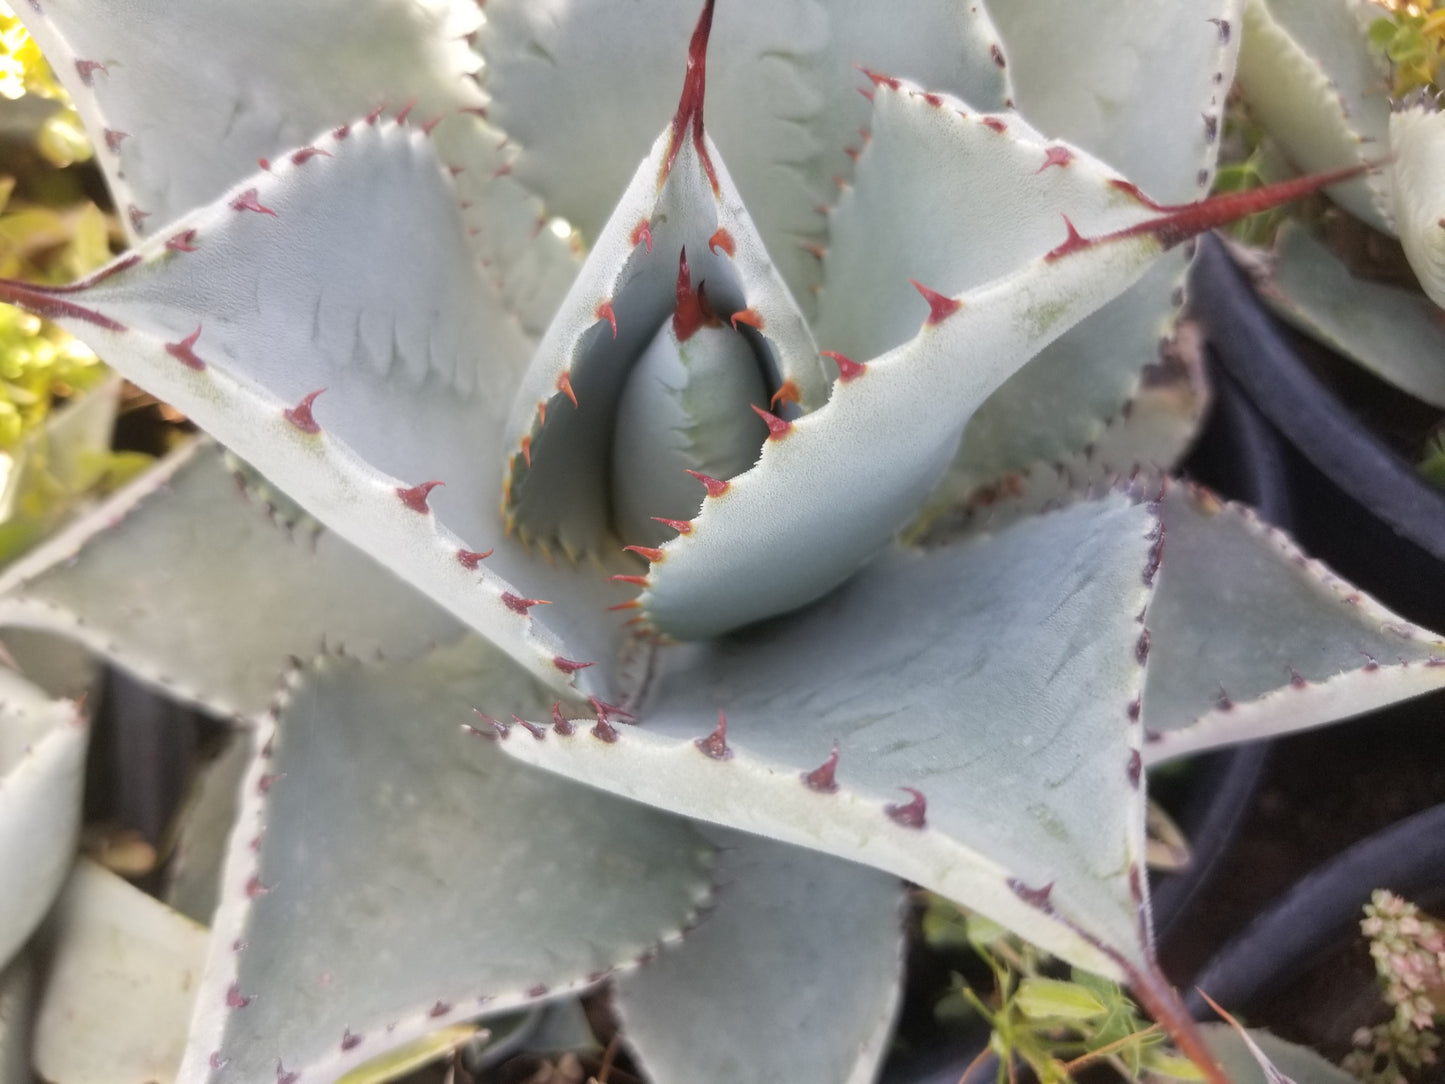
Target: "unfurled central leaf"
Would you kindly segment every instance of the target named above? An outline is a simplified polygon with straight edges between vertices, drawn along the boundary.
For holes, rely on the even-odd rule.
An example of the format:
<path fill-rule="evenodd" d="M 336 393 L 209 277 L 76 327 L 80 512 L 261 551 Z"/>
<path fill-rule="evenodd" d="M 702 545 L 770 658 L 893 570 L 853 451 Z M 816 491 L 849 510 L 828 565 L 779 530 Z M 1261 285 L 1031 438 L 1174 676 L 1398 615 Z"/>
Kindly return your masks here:
<path fill-rule="evenodd" d="M 638 167 L 535 355 L 511 411 L 508 498 L 509 525 L 529 543 L 575 556 L 660 541 L 671 535 L 651 526 L 651 516 L 687 521 L 695 514 L 705 491 L 682 472 L 688 469 L 721 480 L 752 465 L 764 432 L 751 407 L 772 404 L 781 413 L 817 407 L 827 396 L 827 382 L 808 325 L 775 266 L 717 151 L 703 129 L 703 73 L 712 8 L 709 4 L 694 34 L 682 98 L 676 115 Z M 686 352 L 699 360 L 706 351 L 713 390 L 694 382 L 701 374 L 689 360 L 685 378 L 658 355 L 670 330 L 680 343 L 704 336 Z M 653 482 L 630 472 L 637 461 L 650 459 Z M 734 333 L 730 340 L 698 330 L 709 323 Z M 620 489 L 613 485 L 620 453 L 628 475 Z M 622 524 L 648 524 L 642 535 L 632 535 Z M 701 426 L 713 434 L 675 434 Z M 725 448 L 718 459 L 708 449 Z"/>

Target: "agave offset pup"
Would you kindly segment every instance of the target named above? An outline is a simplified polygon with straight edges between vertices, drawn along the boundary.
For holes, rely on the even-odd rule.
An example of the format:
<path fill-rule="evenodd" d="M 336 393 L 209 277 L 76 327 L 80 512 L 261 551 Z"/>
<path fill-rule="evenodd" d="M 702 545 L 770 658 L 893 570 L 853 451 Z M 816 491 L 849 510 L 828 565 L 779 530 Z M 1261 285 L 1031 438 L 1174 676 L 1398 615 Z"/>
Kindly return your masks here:
<path fill-rule="evenodd" d="M 1322 170 L 1389 156 L 1392 166 L 1328 190 L 1333 202 L 1379 235 L 1397 242 L 1420 289 L 1361 278 L 1317 234 L 1298 223 L 1288 223 L 1263 261 L 1255 258 L 1262 294 L 1283 317 L 1398 388 L 1435 408 L 1445 408 L 1445 330 L 1440 313 L 1445 304 L 1445 188 L 1439 181 L 1445 166 L 1445 115 L 1440 108 L 1437 53 L 1442 13 L 1369 0 L 1329 0 L 1319 4 L 1279 0 L 1250 0 L 1245 5 L 1238 81 L 1248 109 L 1289 162 L 1300 170 Z M 1422 55 L 1392 56 L 1372 43 L 1398 35 L 1410 40 L 1412 32 Z"/>
<path fill-rule="evenodd" d="M 1231 0 L 1113 9 L 1108 3 L 928 3 L 913 11 L 804 2 L 681 13 L 670 3 L 487 4 L 385 1 L 245 4 L 44 0 L 24 12 L 94 133 L 136 246 L 84 282 L 52 290 L 5 282 L 0 296 L 59 321 L 242 458 L 243 501 L 214 453 L 195 447 L 6 574 L 0 622 L 61 633 L 238 725 L 239 807 L 190 830 L 180 857 L 190 887 L 170 897 L 208 927 L 190 956 L 157 961 L 155 929 L 183 921 L 153 901 L 101 906 L 92 874 L 76 874 L 56 910 L 62 943 L 98 944 L 93 916 L 129 928 L 136 969 L 174 992 L 200 972 L 192 1010 L 144 1055 L 96 1054 L 109 1078 L 290 1082 L 332 1080 L 427 1031 L 612 981 L 632 1052 L 655 1080 L 870 1080 L 884 1055 L 899 988 L 901 876 L 975 908 L 1076 965 L 1126 981 L 1212 1075 L 1219 1074 L 1153 960 L 1144 856 L 1144 768 L 1162 757 L 1338 718 L 1445 683 L 1445 646 L 1340 583 L 1246 513 L 1179 486 L 1107 484 L 1121 470 L 1166 464 L 1185 442 L 1197 407 L 1187 383 L 1140 379 L 1175 320 L 1187 239 L 1260 200 L 1200 204 L 1238 36 Z M 0 908 L 0 957 L 11 957 L 49 904 L 69 862 L 83 722 L 32 691 L 11 709 L 41 737 L 0 750 L 0 859 L 33 872 Z M 108 1030 L 73 1031 L 82 981 L 49 984 L 31 1056 L 47 1078 L 72 1080 Z"/>

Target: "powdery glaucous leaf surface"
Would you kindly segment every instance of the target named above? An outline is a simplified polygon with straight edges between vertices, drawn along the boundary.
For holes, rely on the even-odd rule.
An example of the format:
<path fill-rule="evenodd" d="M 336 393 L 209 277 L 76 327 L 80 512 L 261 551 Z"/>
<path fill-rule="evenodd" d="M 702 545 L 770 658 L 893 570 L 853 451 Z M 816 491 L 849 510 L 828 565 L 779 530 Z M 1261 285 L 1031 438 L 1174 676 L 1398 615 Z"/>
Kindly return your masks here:
<path fill-rule="evenodd" d="M 9 576 L 0 621 L 62 632 L 254 731 L 226 858 L 191 867 L 219 871 L 220 889 L 186 888 L 188 907 L 218 897 L 182 1081 L 326 1081 L 432 1027 L 570 993 L 637 966 L 618 994 L 641 1061 L 661 1081 L 680 1079 L 677 1007 L 704 996 L 714 1036 L 754 1020 L 814 1020 L 794 992 L 867 958 L 870 973 L 811 1032 L 804 1061 L 840 1082 L 875 1074 L 898 995 L 897 877 L 923 882 L 1020 930 L 1072 962 L 1127 980 L 1195 1058 L 1213 1064 L 1153 961 L 1143 849 L 1144 769 L 1151 734 L 1173 749 L 1280 729 L 1296 671 L 1314 723 L 1445 683 L 1438 638 L 1408 628 L 1409 658 L 1350 655 L 1364 632 L 1348 617 L 1325 632 L 1209 606 L 1236 570 L 1208 553 L 1220 533 L 1266 585 L 1282 582 L 1305 616 L 1334 612 L 1331 579 L 1238 518 L 1191 511 L 1156 483 L 1069 496 L 1043 515 L 1035 492 L 985 525 L 937 526 L 926 549 L 896 541 L 941 509 L 1083 455 L 1106 432 L 1122 467 L 1167 460 L 1187 427 L 1160 424 L 1146 441 L 1118 424 L 1173 322 L 1190 237 L 1284 192 L 1202 205 L 1241 15 L 1233 0 L 1143 5 L 1124 22 L 1105 0 L 916 5 L 911 18 L 849 0 L 680 10 L 673 2 L 403 3 L 47 0 L 25 12 L 92 128 L 136 245 L 86 281 L 62 289 L 0 284 L 0 296 L 57 319 L 247 462 L 248 507 L 207 451 L 184 453 Z M 796 1080 L 799 1051 L 756 1043 L 743 1070 L 716 1044 L 685 1062 L 691 1080 Z M 715 925 L 686 938 L 710 879 L 691 818 L 771 837 L 725 851 Z M 216 620 L 174 627 L 146 600 L 156 570 L 126 567 L 126 550 L 168 544 L 175 606 Z M 1223 673 L 1264 722 L 1220 731 L 1218 704 L 1199 695 Z M 1215 649 L 1206 674 L 1164 640 L 1171 626 Z M 283 653 L 303 653 L 283 693 L 267 707 L 265 676 Z M 785 936 L 824 913 L 849 944 Z M 1250 667 L 1266 637 L 1296 670 Z M 270 518 L 255 495 L 271 487 L 287 498 Z"/>

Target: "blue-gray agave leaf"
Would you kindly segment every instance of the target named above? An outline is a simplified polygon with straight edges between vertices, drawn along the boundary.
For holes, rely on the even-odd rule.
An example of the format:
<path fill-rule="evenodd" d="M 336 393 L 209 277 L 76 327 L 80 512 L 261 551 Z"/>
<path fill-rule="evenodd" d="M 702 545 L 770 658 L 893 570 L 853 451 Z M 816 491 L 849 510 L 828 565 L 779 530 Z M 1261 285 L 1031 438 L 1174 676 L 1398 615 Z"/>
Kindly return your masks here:
<path fill-rule="evenodd" d="M 1383 156 L 1389 141 L 1389 103 L 1382 92 L 1389 84 L 1388 64 L 1366 47 L 1366 26 L 1380 11 L 1367 0 L 1327 0 L 1317 3 L 1295 0 L 1248 0 L 1245 7 L 1238 82 L 1252 112 L 1302 170 L 1321 170 Z M 1386 232 L 1394 232 L 1388 177 L 1376 173 L 1331 190 L 1335 199 L 1361 219 Z"/>
<path fill-rule="evenodd" d="M 644 710 L 646 724 L 606 744 L 584 733 L 504 746 L 513 756 L 677 811 L 865 861 L 976 907 L 1053 951 L 1101 972 L 1146 971 L 1140 731 L 1136 701 L 1142 692 L 1148 568 L 1159 527 L 1147 508 L 1120 494 L 1014 525 L 995 535 L 924 555 L 893 552 L 817 606 L 739 637 L 670 652 Z"/>
<path fill-rule="evenodd" d="M 1045 136 L 1085 149 L 1163 203 L 1185 203 L 1204 196 L 1212 180 L 1224 105 L 1240 44 L 1238 0 L 1155 0 L 1127 5 L 1069 0 L 997 0 L 988 6 L 1006 47 L 1013 103 Z M 1146 408 L 1150 389 L 1141 385 L 1145 368 L 1162 362 L 1184 299 L 1187 253 L 1179 250 L 1160 259 L 1140 281 L 1053 344 L 1011 378 L 979 409 L 931 506 L 942 507 L 979 492 L 1046 486 L 1056 466 L 1087 457 Z M 1179 426 L 1167 443 L 1145 440 L 1116 450 L 1114 465 L 1125 474 L 1135 463 L 1169 468 L 1188 444 L 1187 427 Z M 946 201 L 948 181 L 934 174 L 932 207 Z M 993 251 L 1002 242 L 992 235 L 975 250 Z"/>
<path fill-rule="evenodd" d="M 1318 4 L 1296 0 L 1249 0 L 1246 6 L 1245 39 L 1240 58 L 1239 82 L 1253 113 L 1299 168 L 1320 169 L 1375 160 L 1382 168 L 1330 191 L 1333 199 L 1377 230 L 1397 237 L 1426 294 L 1438 305 L 1445 306 L 1445 203 L 1438 181 L 1445 158 L 1445 120 L 1438 101 L 1421 92 L 1402 102 L 1388 98 L 1391 76 L 1388 59 L 1368 46 L 1368 26 L 1382 16 L 1379 7 L 1368 0 L 1327 0 Z"/>
<path fill-rule="evenodd" d="M 250 723 L 265 713 L 276 693 L 278 677 L 294 657 L 308 658 L 329 645 L 344 647 L 359 657 L 408 658 L 458 638 L 465 629 L 447 613 L 423 600 L 379 565 L 328 532 L 288 534 L 265 507 L 240 491 L 214 444 L 204 439 L 179 451 L 0 575 L 0 623 L 66 636 L 158 686 L 217 715 Z M 225 636 L 215 635 L 217 614 L 224 614 Z"/>
<path fill-rule="evenodd" d="M 502 492 L 500 430 L 528 340 L 492 290 L 486 287 L 457 224 L 457 194 L 422 130 L 376 116 L 327 133 L 101 271 L 84 291 L 37 303 L 90 336 L 105 338 L 111 359 L 135 358 L 132 373 L 189 414 L 310 510 L 321 521 L 395 570 L 467 622 L 493 636 L 536 674 L 565 691 L 578 663 L 613 658 L 616 623 L 605 607 L 621 595 L 602 577 L 545 565 L 499 535 L 493 516 Z M 532 614 L 533 599 L 550 601 L 572 648 Z M 523 573 L 522 587 L 500 577 L 499 571 Z"/>
<path fill-rule="evenodd" d="M 548 776 L 508 769 L 492 729 L 469 706 L 493 694 L 536 711 L 546 703 L 535 682 L 487 644 L 470 638 L 409 663 L 376 665 L 329 657 L 296 674 L 248 772 L 181 1079 L 265 1079 L 279 1060 L 291 1071 L 331 1079 L 377 1054 L 444 1024 L 493 1013 L 588 986 L 678 933 L 706 894 L 706 847 L 685 823 L 602 794 L 586 796 Z"/>
<path fill-rule="evenodd" d="M 308 8 L 299 32 L 275 3 L 212 19 L 212 2 L 191 0 L 173 17 L 137 4 L 124 27 L 79 0 L 51 0 L 32 20 L 70 66 L 91 121 L 116 132 L 112 175 L 205 150 L 213 134 L 188 111 L 172 124 L 153 107 L 175 73 L 221 121 L 222 163 L 173 206 L 156 183 L 137 249 L 71 289 L 4 288 L 5 295 L 76 328 L 131 377 L 184 410 L 333 532 L 411 586 L 404 622 L 456 621 L 482 635 L 377 664 L 329 655 L 297 675 L 249 769 L 183 1079 L 332 1078 L 392 1037 L 583 984 L 684 921 L 700 874 L 686 823 L 582 789 L 503 765 L 501 751 L 623 795 L 905 875 L 981 908 L 1077 963 L 1132 980 L 1173 1027 L 1187 1027 L 1153 963 L 1141 853 L 1151 594 L 1164 540 L 1153 509 L 1117 491 L 919 553 L 892 544 L 934 488 L 975 412 L 1033 356 L 1147 274 L 1163 252 L 1216 221 L 1218 209 L 1181 206 L 1212 161 L 1207 120 L 1231 62 L 1227 4 L 1155 8 L 1126 41 L 1173 41 L 1190 124 L 1168 155 L 1171 187 L 1145 194 L 1025 81 L 1007 82 L 1009 46 L 978 7 L 926 6 L 916 25 L 852 3 L 782 5 L 776 27 L 725 4 L 709 59 L 710 2 L 695 29 L 680 102 L 616 63 L 620 41 L 681 52 L 686 20 L 641 3 L 594 36 L 611 5 L 568 4 L 541 14 L 503 2 L 477 39 L 494 61 L 478 92 L 455 36 L 478 25 L 472 5 L 372 0 L 348 21 L 330 3 Z M 552 860 L 590 839 L 589 862 L 614 845 L 607 822 L 632 818 L 658 866 L 644 916 L 610 867 L 594 914 Z M 614 480 L 650 454 L 695 487 L 681 508 L 659 507 L 673 540 L 631 536 Z M 398 918 L 421 881 L 428 908 L 477 953 L 556 936 L 560 958 L 503 959 L 491 977 L 458 976 L 454 945 Z M 596 176 L 568 153 L 608 95 L 626 97 L 626 137 L 598 154 Z M 851 189 L 821 224 L 807 216 L 842 147 L 822 146 L 861 118 L 872 127 L 840 174 Z M 779 871 L 740 860 L 741 901 L 795 923 L 809 900 L 764 887 Z M 398 33 L 423 106 L 369 90 L 396 73 L 367 36 L 373 23 Z M 298 79 L 303 132 L 241 123 L 287 100 L 291 69 L 333 64 L 336 80 Z M 750 371 L 714 401 L 686 386 L 633 388 L 634 375 L 697 374 L 700 388 L 736 360 Z M 1370 703 L 1417 691 L 1443 668 L 1381 664 Z M 639 1037 L 666 1030 L 673 977 L 629 1009 Z M 891 972 L 853 1007 L 871 1043 L 891 1005 Z M 1021 69 L 1041 63 L 1023 39 L 1045 38 L 1021 3 L 998 9 L 1020 38 Z M 617 709 L 597 698 L 595 727 L 576 718 L 585 695 L 624 698 L 644 725 L 623 729 Z M 270 646 L 247 634 L 245 663 L 177 681 L 224 686 Z M 1000 407 L 1033 434 L 1073 411 L 1046 395 L 1036 416 Z M 347 897 L 366 902 L 370 924 L 342 930 L 324 920 Z M 523 851 L 543 856 L 536 882 L 490 876 Z M 319 547 L 320 567 L 364 580 L 364 560 Z M 1100 401 L 1119 402 L 1144 359 L 1130 358 Z M 608 465 L 620 415 L 639 450 Z M 716 476 L 698 459 L 721 433 L 729 465 Z M 131 657 L 188 654 L 155 632 Z M 688 646 L 633 633 L 618 605 Z M 729 101 L 704 92 L 707 65 L 738 88 Z M 1084 63 L 1076 77 L 1107 100 L 1106 73 Z M 327 620 L 364 624 L 340 590 Z M 311 17 L 358 23 L 318 42 Z M 212 52 L 251 80 L 208 77 Z M 696 952 L 729 954 L 723 923 Z M 524 52 L 567 59 L 547 79 Z M 1000 111 L 1015 88 L 1039 117 Z M 393 929 L 420 966 L 388 958 Z M 457 894 L 474 891 L 498 904 L 464 912 Z M 872 949 L 888 951 L 897 928 L 880 920 Z M 869 1061 L 828 1058 L 843 1073 L 867 1074 Z M 796 54 L 773 48 L 780 31 L 799 32 Z M 22 593 L 65 576 L 36 570 Z M 1145 307 L 1167 327 L 1172 298 Z M 853 75 L 851 59 L 895 70 Z M 687 441 L 659 407 L 683 412 Z"/>
<path fill-rule="evenodd" d="M 1413 396 L 1436 407 L 1445 409 L 1445 329 L 1438 306 L 1415 291 L 1356 278 L 1342 261 L 1298 223 L 1288 222 L 1280 230 L 1271 262 L 1258 288 L 1278 313 L 1319 340 Z"/>
<path fill-rule="evenodd" d="M 214 449 L 205 443 L 181 451 L 21 568 L 8 619 L 87 638 L 97 651 L 259 731 L 238 733 L 222 777 L 241 784 L 241 805 L 211 787 L 205 825 L 192 821 L 183 836 L 181 904 L 219 929 L 199 992 L 187 1079 L 202 1079 L 240 1043 L 297 1067 L 338 1074 L 450 1019 L 467 1019 L 598 982 L 611 969 L 629 964 L 686 924 L 707 886 L 701 841 L 684 822 L 598 795 L 603 806 L 546 777 L 502 769 L 494 731 L 469 708 L 494 696 L 532 714 L 548 710 L 546 692 L 482 640 L 464 640 L 439 655 L 430 646 L 463 635 L 455 620 L 331 534 L 292 536 L 239 490 Z M 61 781 L 43 791 L 52 824 L 38 832 L 31 816 L 0 808 L 0 827 L 21 831 L 32 850 L 54 837 L 54 865 L 62 876 L 72 851 L 79 792 Z M 386 663 L 328 657 L 278 704 L 259 686 L 294 654 L 344 641 Z M 152 618 L 149 600 L 163 595 L 180 609 L 211 621 L 230 588 L 225 640 Z M 22 896 L 6 898 L 7 914 L 55 879 L 35 875 Z M 627 896 L 627 906 L 607 904 L 611 878 Z M 318 990 L 323 1001 L 298 1008 L 297 992 Z M 567 890 L 576 876 L 588 878 L 592 895 Z M 156 558 L 141 565 L 122 558 L 139 550 Z M 49 900 L 39 897 L 28 908 L 33 923 Z M 545 916 L 574 908 L 555 930 Z M 389 946 L 385 953 L 357 950 L 367 942 Z M 215 852 L 230 835 L 229 860 Z M 477 907 L 494 917 L 478 924 Z"/>
<path fill-rule="evenodd" d="M 1368 711 L 1382 703 L 1377 679 L 1385 678 L 1393 695 L 1421 693 L 1445 685 L 1445 639 L 1401 618 L 1303 554 L 1289 538 L 1238 505 L 1223 504 L 1206 492 L 1172 485 L 1162 503 L 1168 553 L 1150 620 L 1158 645 L 1145 689 L 1146 763 L 1250 738 L 1292 732 Z"/>
<path fill-rule="evenodd" d="M 818 259 L 830 236 L 827 207 L 834 203 L 868 137 L 871 110 L 858 90 L 857 63 L 907 76 L 935 90 L 952 93 L 982 110 L 1004 109 L 1010 94 L 1002 44 L 983 6 L 932 0 L 911 5 L 905 15 L 887 6 L 849 0 L 785 0 L 768 5 L 765 17 L 743 5 L 724 4 L 718 11 L 708 82 L 707 128 L 726 155 L 728 170 L 791 293 L 810 316 L 825 277 Z M 482 90 L 492 98 L 488 118 L 511 138 L 508 162 L 516 177 L 580 230 L 589 246 L 596 242 L 636 166 L 639 151 L 653 140 L 676 103 L 678 49 L 696 21 L 696 7 L 657 0 L 621 5 L 596 0 L 568 3 L 565 16 L 525 0 L 493 0 L 478 39 Z"/>

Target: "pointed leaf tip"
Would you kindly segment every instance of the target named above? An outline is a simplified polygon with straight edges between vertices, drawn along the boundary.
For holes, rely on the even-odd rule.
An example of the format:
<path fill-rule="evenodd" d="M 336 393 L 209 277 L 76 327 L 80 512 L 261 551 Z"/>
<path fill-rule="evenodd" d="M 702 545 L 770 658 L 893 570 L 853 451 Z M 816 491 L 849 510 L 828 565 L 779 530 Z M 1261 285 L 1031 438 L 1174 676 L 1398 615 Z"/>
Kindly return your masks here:
<path fill-rule="evenodd" d="M 581 670 L 594 666 L 595 662 L 579 662 L 567 659 L 560 656 L 554 656 L 553 663 L 556 668 L 566 674 L 571 675 Z"/>
<path fill-rule="evenodd" d="M 679 342 L 685 342 L 703 326 L 714 326 L 717 322 L 717 318 L 706 297 L 702 283 L 693 288 L 685 246 L 680 253 L 675 296 L 676 301 L 672 322 L 673 331 Z"/>
<path fill-rule="evenodd" d="M 704 124 L 703 115 L 706 84 L 706 57 L 714 10 L 714 0 L 706 0 L 689 44 L 686 72 L 677 110 L 672 121 L 669 150 L 662 167 L 659 183 L 668 176 L 679 153 L 687 131 L 691 128 L 693 143 L 715 194 L 719 191 L 718 181 L 704 141 Z"/>
<path fill-rule="evenodd" d="M 664 551 L 659 548 L 636 545 L 630 545 L 623 547 L 625 552 L 630 552 L 635 553 L 652 563 L 656 563 L 665 557 Z"/>

